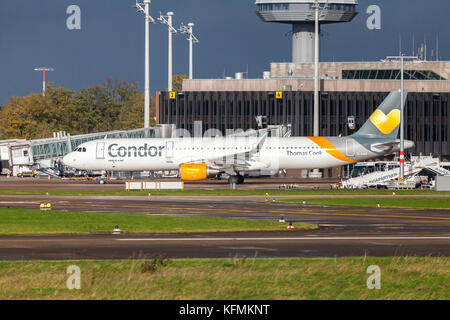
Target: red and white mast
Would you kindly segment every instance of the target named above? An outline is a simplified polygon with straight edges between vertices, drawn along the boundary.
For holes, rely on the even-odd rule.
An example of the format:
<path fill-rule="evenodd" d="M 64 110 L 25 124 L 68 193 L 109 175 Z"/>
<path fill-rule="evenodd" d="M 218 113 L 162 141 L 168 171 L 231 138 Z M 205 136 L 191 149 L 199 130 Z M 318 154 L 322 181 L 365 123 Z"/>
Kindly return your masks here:
<path fill-rule="evenodd" d="M 39 68 L 35 68 L 34 71 L 42 71 L 43 73 L 43 87 L 42 91 L 44 98 L 46 94 L 46 71 L 50 72 L 52 71 L 56 71 L 52 68 L 46 67 L 43 67 Z"/>

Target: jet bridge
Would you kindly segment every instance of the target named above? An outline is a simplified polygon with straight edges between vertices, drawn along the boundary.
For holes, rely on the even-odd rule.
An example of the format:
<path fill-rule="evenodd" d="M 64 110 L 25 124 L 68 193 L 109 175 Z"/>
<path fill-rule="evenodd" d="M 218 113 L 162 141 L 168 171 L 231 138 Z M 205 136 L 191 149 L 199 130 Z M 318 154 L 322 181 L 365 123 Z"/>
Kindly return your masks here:
<path fill-rule="evenodd" d="M 51 168 L 58 167 L 62 158 L 80 145 L 89 141 L 105 139 L 150 138 L 164 138 L 172 135 L 172 125 L 159 125 L 155 127 L 132 130 L 126 130 L 86 134 L 72 136 L 63 132 L 54 133 L 52 138 L 29 140 L 8 140 L 0 141 L 0 174 L 6 174 L 10 173 L 16 175 L 22 172 L 37 170 L 47 175 L 55 175 Z"/>

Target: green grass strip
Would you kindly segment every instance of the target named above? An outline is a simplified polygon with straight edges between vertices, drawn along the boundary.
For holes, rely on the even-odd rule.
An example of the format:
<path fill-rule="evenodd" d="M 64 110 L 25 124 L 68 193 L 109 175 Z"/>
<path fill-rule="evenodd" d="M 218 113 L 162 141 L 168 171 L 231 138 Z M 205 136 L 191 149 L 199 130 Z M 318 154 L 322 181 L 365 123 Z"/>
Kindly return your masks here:
<path fill-rule="evenodd" d="M 297 199 L 279 200 L 279 202 L 294 203 L 301 203 L 305 200 L 307 204 L 321 205 L 336 206 L 372 207 L 376 207 L 378 202 L 382 208 L 403 208 L 426 209 L 450 209 L 450 198 L 396 198 L 393 196 L 390 198 L 377 198 L 373 199 L 369 198 L 356 198 L 352 199 L 346 198 L 313 199 Z"/>
<path fill-rule="evenodd" d="M 274 231 L 287 230 L 287 225 L 274 221 L 266 221 L 246 219 L 233 219 L 209 217 L 158 216 L 153 215 L 118 213 L 98 213 L 63 211 L 45 211 L 26 209 L 0 209 L 0 235 L 65 234 L 111 233 L 117 224 L 123 233 L 177 233 L 200 232 L 226 232 L 249 231 Z M 310 224 L 295 223 L 296 229 L 313 229 L 318 226 Z"/>
<path fill-rule="evenodd" d="M 410 300 L 415 299 L 438 300 L 450 300 L 450 258 L 387 257 L 389 258 L 362 257 L 360 258 L 328 258 L 256 259 L 250 258 L 166 260 L 162 259 L 154 261 L 131 260 L 125 261 L 32 261 L 0 262 L 0 299 L 151 299 L 160 300 L 177 299 L 272 300 L 298 299 L 367 300 Z M 66 283 L 69 276 L 66 271 L 70 265 L 79 266 L 81 273 L 81 290 L 67 290 Z M 367 268 L 372 265 L 379 266 L 381 273 L 381 289 L 368 290 L 367 280 L 371 274 L 367 274 Z"/>

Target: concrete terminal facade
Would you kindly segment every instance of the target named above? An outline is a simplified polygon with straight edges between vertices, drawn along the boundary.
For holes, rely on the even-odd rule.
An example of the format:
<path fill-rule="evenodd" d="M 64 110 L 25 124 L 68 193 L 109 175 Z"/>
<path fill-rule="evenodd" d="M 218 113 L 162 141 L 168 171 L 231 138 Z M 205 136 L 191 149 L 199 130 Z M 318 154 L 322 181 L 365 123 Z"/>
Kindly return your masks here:
<path fill-rule="evenodd" d="M 353 92 L 388 92 L 400 86 L 400 61 L 381 61 L 379 62 L 326 62 L 320 64 L 319 74 L 321 74 L 320 91 Z M 314 66 L 309 63 L 271 63 L 270 78 L 264 79 L 244 79 L 240 80 L 228 79 L 204 79 L 183 81 L 183 91 L 276 91 L 280 90 L 293 91 L 314 91 Z M 437 93 L 450 91 L 450 62 L 446 61 L 419 61 L 405 62 L 405 86 L 411 92 L 424 92 Z"/>

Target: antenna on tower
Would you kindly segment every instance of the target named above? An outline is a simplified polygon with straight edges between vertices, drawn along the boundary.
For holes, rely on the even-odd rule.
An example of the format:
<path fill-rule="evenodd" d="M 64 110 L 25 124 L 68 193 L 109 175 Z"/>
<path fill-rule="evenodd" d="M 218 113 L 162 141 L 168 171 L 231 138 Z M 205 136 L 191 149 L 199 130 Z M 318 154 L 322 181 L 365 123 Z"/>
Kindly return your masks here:
<path fill-rule="evenodd" d="M 426 34 L 424 34 L 424 61 L 427 61 L 427 41 Z"/>
<path fill-rule="evenodd" d="M 439 35 L 440 34 L 436 33 L 436 61 L 439 61 Z"/>

